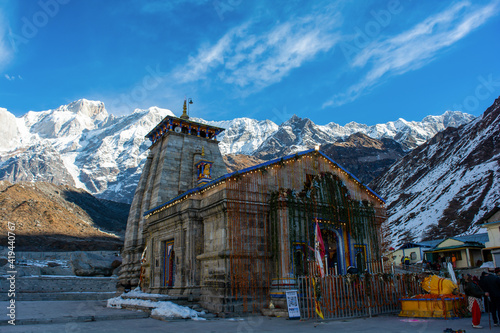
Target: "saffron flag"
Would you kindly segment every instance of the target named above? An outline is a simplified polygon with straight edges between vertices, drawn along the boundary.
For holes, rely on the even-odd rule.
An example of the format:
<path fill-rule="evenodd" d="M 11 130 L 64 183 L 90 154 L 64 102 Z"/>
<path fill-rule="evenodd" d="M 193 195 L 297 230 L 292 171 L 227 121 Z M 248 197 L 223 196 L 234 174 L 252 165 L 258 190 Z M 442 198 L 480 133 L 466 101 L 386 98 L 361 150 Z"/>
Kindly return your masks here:
<path fill-rule="evenodd" d="M 324 242 L 323 242 L 318 222 L 316 221 L 315 243 L 315 257 L 318 267 L 320 273 L 320 277 L 324 277 L 325 276 L 325 272 L 323 264 L 323 260 L 322 260 L 325 254 Z"/>
<path fill-rule="evenodd" d="M 320 318 L 323 319 L 324 319 L 324 316 L 321 309 L 320 304 L 317 298 L 316 293 L 316 288 L 315 279 L 313 276 L 311 279 L 312 281 L 313 291 L 315 303 L 315 311 Z"/>

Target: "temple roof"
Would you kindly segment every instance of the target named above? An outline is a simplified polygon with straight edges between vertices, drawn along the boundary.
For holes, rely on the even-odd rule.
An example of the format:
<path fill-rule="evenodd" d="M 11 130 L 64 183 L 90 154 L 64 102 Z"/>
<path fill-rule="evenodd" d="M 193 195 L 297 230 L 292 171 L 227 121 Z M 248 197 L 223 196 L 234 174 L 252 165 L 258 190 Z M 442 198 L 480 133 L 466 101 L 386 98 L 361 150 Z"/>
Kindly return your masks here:
<path fill-rule="evenodd" d="M 312 149 L 272 160 L 224 175 L 206 184 L 191 189 L 164 203 L 156 207 L 145 212 L 144 216 L 148 217 L 162 210 L 168 206 L 188 196 L 201 191 L 210 187 L 216 186 L 233 177 L 247 173 L 268 166 L 280 163 L 297 157 L 315 153 L 320 155 L 334 164 L 340 169 L 351 177 L 354 181 L 364 188 L 380 201 L 385 204 L 385 200 L 381 198 L 378 194 L 360 181 L 352 174 L 346 170 L 324 153 L 319 150 Z"/>
<path fill-rule="evenodd" d="M 222 128 L 192 121 L 188 119 L 184 119 L 172 116 L 166 116 L 162 121 L 155 126 L 145 137 L 151 140 L 153 144 L 160 138 L 164 136 L 166 133 L 175 131 L 178 126 L 180 128 L 182 133 L 189 135 L 195 135 L 200 136 L 200 132 L 204 133 L 205 136 L 202 137 L 213 140 L 216 140 L 216 136 L 226 129 Z"/>

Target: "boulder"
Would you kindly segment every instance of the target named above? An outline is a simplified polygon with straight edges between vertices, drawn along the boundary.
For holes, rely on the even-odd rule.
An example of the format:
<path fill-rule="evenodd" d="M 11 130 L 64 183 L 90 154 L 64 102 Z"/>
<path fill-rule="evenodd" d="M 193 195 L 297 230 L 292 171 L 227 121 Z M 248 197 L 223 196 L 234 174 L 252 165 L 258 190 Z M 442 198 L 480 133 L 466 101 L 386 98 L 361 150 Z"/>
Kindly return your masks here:
<path fill-rule="evenodd" d="M 105 257 L 99 254 L 87 252 L 76 252 L 71 255 L 71 264 L 74 274 L 78 276 L 111 276 L 114 270 L 113 266 L 113 262 L 117 257 Z"/>

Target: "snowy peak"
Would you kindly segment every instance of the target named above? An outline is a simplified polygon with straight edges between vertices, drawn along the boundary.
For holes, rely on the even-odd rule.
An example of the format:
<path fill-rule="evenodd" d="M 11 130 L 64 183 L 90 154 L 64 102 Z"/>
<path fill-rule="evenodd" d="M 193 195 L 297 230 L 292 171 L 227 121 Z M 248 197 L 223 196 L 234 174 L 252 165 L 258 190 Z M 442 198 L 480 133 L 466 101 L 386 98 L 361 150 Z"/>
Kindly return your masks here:
<path fill-rule="evenodd" d="M 422 144 L 439 132 L 448 127 L 458 127 L 469 122 L 475 118 L 474 116 L 457 111 L 446 111 L 443 115 L 437 116 L 427 116 L 421 122 L 411 121 L 407 121 L 401 117 L 395 121 L 391 121 L 384 124 L 378 124 L 370 126 L 353 122 L 347 123 L 344 127 L 334 123 L 329 123 L 324 127 L 328 128 L 332 135 L 344 138 L 355 133 L 360 132 L 376 139 L 387 138 L 393 139 L 401 143 L 407 151 L 411 150 Z"/>
<path fill-rule="evenodd" d="M 280 126 L 276 132 L 269 136 L 252 155 L 265 160 L 307 149 L 311 149 L 316 145 L 332 144 L 339 141 L 345 140 L 350 136 L 356 133 L 362 133 L 374 139 L 380 140 L 385 138 L 394 140 L 401 144 L 406 151 L 416 148 L 440 131 L 446 128 L 445 123 L 450 125 L 461 125 L 467 123 L 475 117 L 459 112 L 448 112 L 440 116 L 430 116 L 419 122 L 405 120 L 401 118 L 396 121 L 370 126 L 353 122 L 341 126 L 333 122 L 323 126 L 314 124 L 311 120 L 294 115 Z"/>
<path fill-rule="evenodd" d="M 278 130 L 278 125 L 269 120 L 260 121 L 244 117 L 226 121 L 208 121 L 198 118 L 191 118 L 191 120 L 202 123 L 226 129 L 217 137 L 220 140 L 219 147 L 223 155 L 232 154 L 242 154 L 249 155 L 253 154 L 258 147 L 270 136 Z"/>
<path fill-rule="evenodd" d="M 428 116 L 423 119 L 421 123 L 432 124 L 437 124 L 439 130 L 443 130 L 444 128 L 451 127 L 458 127 L 465 123 L 467 123 L 475 119 L 475 117 L 471 115 L 458 111 L 446 111 L 443 115 L 437 116 Z"/>
<path fill-rule="evenodd" d="M 108 114 L 106 110 L 103 102 L 97 101 L 92 101 L 84 99 L 80 99 L 67 105 L 60 106 L 57 110 L 64 111 L 68 111 L 88 117 L 95 120 L 103 120 L 107 118 Z"/>
<path fill-rule="evenodd" d="M 17 120 L 15 116 L 4 108 L 0 108 L 0 124 L 2 124 L 0 127 L 0 151 L 8 151 L 16 148 L 19 144 L 21 138 L 21 132 L 18 126 Z"/>
<path fill-rule="evenodd" d="M 109 116 L 102 102 L 92 101 L 82 99 L 66 105 L 63 105 L 56 109 L 52 110 L 37 112 L 30 111 L 23 117 L 26 127 L 30 128 L 30 132 L 44 138 L 63 138 L 61 137 L 76 138 L 85 130 L 93 130 L 98 128 L 105 123 Z"/>
<path fill-rule="evenodd" d="M 411 239 L 417 240 L 477 232 L 478 227 L 474 225 L 500 201 L 500 97 L 482 116 L 467 124 L 457 128 L 450 127 L 435 135 L 432 139 L 409 153 L 396 163 L 381 177 L 375 180 L 371 185 L 381 196 L 387 199 L 389 218 L 387 222 L 392 233 L 394 245 L 399 245 Z M 458 115 L 449 113 L 453 117 Z"/>
<path fill-rule="evenodd" d="M 159 115 L 163 117 L 169 116 L 173 116 L 176 117 L 176 116 L 171 110 L 162 108 L 156 106 L 152 106 L 147 109 L 136 109 L 132 112 L 135 113 L 143 113 L 150 114 L 154 117 L 157 115 Z"/>
<path fill-rule="evenodd" d="M 331 135 L 324 126 L 319 126 L 307 118 L 301 118 L 295 115 L 288 120 L 281 124 L 275 132 L 264 141 L 252 155 L 263 160 L 269 160 L 281 156 L 296 153 L 296 152 L 313 148 L 318 144 L 323 144 L 335 142 L 338 138 Z"/>
<path fill-rule="evenodd" d="M 85 189 L 102 198 L 125 202 L 131 201 L 144 164 L 147 157 L 149 142 L 143 137 L 166 116 L 176 116 L 171 110 L 154 106 L 147 109 L 136 109 L 132 113 L 122 116 L 108 115 L 103 102 L 81 99 L 66 105 L 45 111 L 29 112 L 18 119 L 4 109 L 0 109 L 0 120 L 7 125 L 0 129 L 0 179 L 19 180 L 39 180 L 56 181 L 63 178 L 66 183 Z M 370 156 L 365 159 L 378 173 L 399 155 L 400 145 L 386 140 L 395 139 L 408 150 L 421 144 L 435 133 L 438 127 L 427 128 L 428 125 L 400 120 L 392 123 L 369 126 L 352 122 L 342 127 L 334 123 L 322 126 L 308 119 L 295 115 L 280 126 L 269 120 L 258 120 L 247 118 L 240 118 L 224 121 L 208 121 L 191 117 L 196 122 L 205 123 L 226 129 L 218 137 L 221 154 L 244 154 L 264 160 L 312 148 L 318 144 L 325 145 L 345 141 L 344 146 L 339 146 L 334 149 L 368 149 Z M 356 164 L 349 156 L 353 153 L 341 150 L 345 163 Z M 359 132 L 380 142 L 375 144 L 366 138 L 354 136 L 348 141 L 349 136 Z M 460 115 L 451 113 L 448 118 L 458 117 L 456 121 L 461 122 Z M 439 124 L 443 119 L 437 117 L 429 120 Z M 414 129 L 421 127 L 423 134 Z"/>

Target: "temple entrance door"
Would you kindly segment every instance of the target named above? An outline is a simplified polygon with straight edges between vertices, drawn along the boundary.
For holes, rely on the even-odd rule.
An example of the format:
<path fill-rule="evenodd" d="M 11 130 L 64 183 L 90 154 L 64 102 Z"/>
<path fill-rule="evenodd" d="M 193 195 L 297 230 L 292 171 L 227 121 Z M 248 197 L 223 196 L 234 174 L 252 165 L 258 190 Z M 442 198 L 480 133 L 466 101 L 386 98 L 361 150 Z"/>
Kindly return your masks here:
<path fill-rule="evenodd" d="M 342 248 L 338 246 L 342 243 L 341 242 L 336 232 L 332 230 L 325 229 L 321 231 L 325 247 L 325 267 L 327 267 L 329 275 L 337 275 L 342 273 L 342 260 L 340 251 L 338 251 Z"/>
<path fill-rule="evenodd" d="M 163 242 L 163 258 L 162 283 L 163 287 L 171 287 L 174 285 L 175 269 L 175 260 L 174 241 L 169 241 Z"/>

